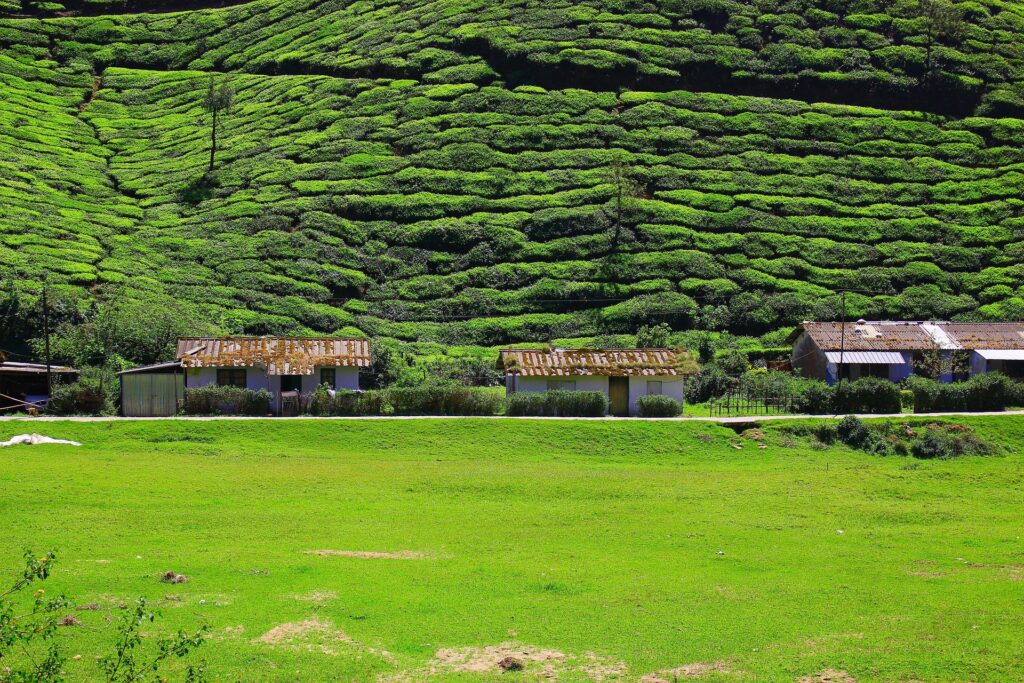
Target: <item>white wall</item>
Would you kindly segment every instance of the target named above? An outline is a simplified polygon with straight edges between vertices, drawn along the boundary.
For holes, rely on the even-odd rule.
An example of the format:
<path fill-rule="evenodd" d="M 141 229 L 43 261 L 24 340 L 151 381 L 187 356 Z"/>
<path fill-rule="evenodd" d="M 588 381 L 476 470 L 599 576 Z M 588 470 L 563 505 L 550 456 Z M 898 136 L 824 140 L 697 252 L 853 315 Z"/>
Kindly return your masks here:
<path fill-rule="evenodd" d="M 267 375 L 264 368 L 256 367 L 246 367 L 246 374 L 247 388 L 255 390 L 266 389 L 276 396 L 280 391 L 281 377 L 276 375 Z M 216 383 L 218 368 L 212 367 L 186 369 L 186 386 L 192 388 Z M 336 367 L 336 389 L 359 389 L 358 367 Z M 314 369 L 314 374 L 302 376 L 302 392 L 307 393 L 316 389 L 320 382 L 320 366 Z"/>
<path fill-rule="evenodd" d="M 548 380 L 567 381 L 576 381 L 575 391 L 598 391 L 608 395 L 608 376 L 587 376 L 545 377 L 532 377 L 514 376 L 514 391 L 533 392 L 544 392 L 548 390 Z"/>
<path fill-rule="evenodd" d="M 682 378 L 664 377 L 648 377 L 644 376 L 638 377 L 630 376 L 629 381 L 629 415 L 636 415 L 637 411 L 636 401 L 640 397 L 648 394 L 647 381 L 662 381 L 662 395 L 669 396 L 682 404 L 684 400 L 684 383 Z"/>

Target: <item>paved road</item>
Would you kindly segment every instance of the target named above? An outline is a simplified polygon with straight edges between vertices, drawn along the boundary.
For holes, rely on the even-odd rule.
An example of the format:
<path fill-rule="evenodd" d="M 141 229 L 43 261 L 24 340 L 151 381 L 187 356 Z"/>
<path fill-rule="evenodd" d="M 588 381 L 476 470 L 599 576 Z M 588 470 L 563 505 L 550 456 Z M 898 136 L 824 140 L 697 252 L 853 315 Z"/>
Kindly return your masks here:
<path fill-rule="evenodd" d="M 815 416 L 786 414 L 765 416 L 724 416 L 720 417 L 688 416 L 673 418 L 629 418 L 607 417 L 592 418 L 572 417 L 523 417 L 501 416 L 371 416 L 276 418 L 236 416 L 187 416 L 134 418 L 112 417 L 0 416 L 0 422 L 59 422 L 64 421 L 77 422 L 144 421 L 148 420 L 167 421 L 265 420 L 400 420 L 423 419 L 451 420 L 470 419 L 519 420 L 538 420 L 651 421 L 737 423 L 801 419 L 841 419 L 846 415 L 825 415 Z M 912 414 L 859 414 L 855 416 L 864 419 L 949 417 L 958 416 L 1024 416 L 1024 409 L 996 412 L 951 412 Z"/>

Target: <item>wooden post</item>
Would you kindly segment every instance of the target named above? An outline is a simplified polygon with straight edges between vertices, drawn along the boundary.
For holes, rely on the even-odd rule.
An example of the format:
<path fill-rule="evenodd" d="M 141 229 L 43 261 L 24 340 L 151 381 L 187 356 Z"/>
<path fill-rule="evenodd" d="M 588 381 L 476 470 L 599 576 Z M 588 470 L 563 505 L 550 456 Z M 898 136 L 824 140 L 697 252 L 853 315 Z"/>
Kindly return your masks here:
<path fill-rule="evenodd" d="M 48 399 L 52 394 L 52 375 L 51 362 L 50 339 L 48 313 L 48 284 L 44 279 L 42 294 L 42 298 L 44 338 L 44 348 L 46 368 L 47 393 Z"/>

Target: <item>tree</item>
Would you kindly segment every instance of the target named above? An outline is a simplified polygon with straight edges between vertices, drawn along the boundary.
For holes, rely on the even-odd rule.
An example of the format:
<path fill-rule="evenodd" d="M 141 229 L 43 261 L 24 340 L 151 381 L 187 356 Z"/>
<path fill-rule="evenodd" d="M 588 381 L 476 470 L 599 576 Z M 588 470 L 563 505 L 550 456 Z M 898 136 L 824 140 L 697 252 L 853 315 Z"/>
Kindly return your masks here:
<path fill-rule="evenodd" d="M 946 351 L 936 344 L 932 348 L 926 349 L 913 362 L 914 370 L 919 374 L 934 380 L 946 375 L 954 376 L 966 373 L 969 366 L 968 355 L 961 351 L 956 350 Z"/>
<path fill-rule="evenodd" d="M 604 210 L 611 223 L 611 230 L 609 254 L 617 254 L 626 232 L 631 239 L 635 237 L 631 225 L 637 206 L 637 199 L 643 195 L 643 185 L 636 180 L 634 170 L 621 159 L 617 159 L 607 170 L 605 176 L 605 182 L 613 186 L 613 196 L 609 206 Z"/>
<path fill-rule="evenodd" d="M 962 13 L 950 0 L 918 0 L 916 11 L 917 16 L 924 21 L 926 43 L 925 47 L 926 53 L 924 71 L 921 82 L 932 78 L 937 66 L 934 56 L 934 47 L 939 40 L 959 41 L 962 37 L 964 32 L 964 22 Z"/>
<path fill-rule="evenodd" d="M 666 322 L 654 325 L 643 325 L 637 330 L 635 343 L 638 348 L 666 348 L 669 342 L 669 338 L 672 332 L 671 328 Z"/>
<path fill-rule="evenodd" d="M 230 113 L 233 106 L 235 91 L 229 84 L 224 83 L 218 84 L 211 78 L 206 96 L 203 101 L 203 108 L 212 113 L 211 140 L 210 156 L 208 172 L 212 173 L 214 169 L 217 146 L 218 117 L 222 112 L 225 116 Z"/>

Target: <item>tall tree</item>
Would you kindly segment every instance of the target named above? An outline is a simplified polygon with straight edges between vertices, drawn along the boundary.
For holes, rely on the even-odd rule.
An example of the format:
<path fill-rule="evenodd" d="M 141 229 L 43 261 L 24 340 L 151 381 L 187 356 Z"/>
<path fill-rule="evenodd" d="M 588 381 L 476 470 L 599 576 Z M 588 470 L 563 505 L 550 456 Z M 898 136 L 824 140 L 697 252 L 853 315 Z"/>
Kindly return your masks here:
<path fill-rule="evenodd" d="M 637 205 L 637 199 L 641 197 L 644 189 L 642 184 L 636 179 L 634 170 L 619 158 L 607 170 L 605 176 L 605 182 L 613 186 L 613 197 L 608 207 L 605 211 L 611 221 L 610 254 L 617 253 L 624 238 L 624 233 L 628 233 L 630 238 L 634 237 L 631 225 Z"/>
<path fill-rule="evenodd" d="M 958 42 L 963 36 L 965 27 L 962 12 L 949 0 L 918 0 L 917 9 L 917 16 L 924 21 L 926 44 L 926 56 L 922 84 L 926 79 L 931 79 L 938 66 L 935 59 L 934 50 L 936 43 L 940 40 Z"/>
<path fill-rule="evenodd" d="M 229 115 L 233 106 L 235 91 L 229 84 L 225 83 L 218 84 L 211 78 L 206 96 L 203 101 L 203 108 L 212 114 L 210 157 L 208 171 L 212 173 L 215 166 L 215 157 L 217 145 L 218 118 L 220 114 Z"/>

